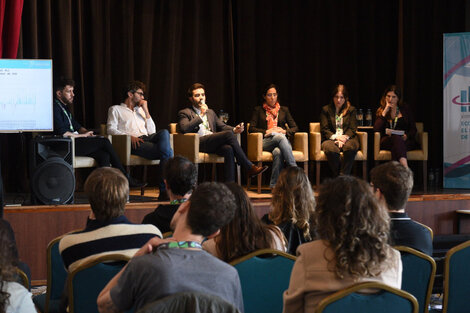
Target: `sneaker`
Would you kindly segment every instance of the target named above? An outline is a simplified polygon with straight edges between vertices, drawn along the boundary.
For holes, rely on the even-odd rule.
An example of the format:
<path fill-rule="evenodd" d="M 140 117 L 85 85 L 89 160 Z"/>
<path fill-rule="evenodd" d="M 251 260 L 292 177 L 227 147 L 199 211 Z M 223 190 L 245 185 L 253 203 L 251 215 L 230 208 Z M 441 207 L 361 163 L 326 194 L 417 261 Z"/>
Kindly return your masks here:
<path fill-rule="evenodd" d="M 268 166 L 264 165 L 266 166 L 259 167 L 261 166 L 252 165 L 252 166 L 247 172 L 247 174 L 250 178 L 258 175 L 264 172 L 268 169 Z"/>

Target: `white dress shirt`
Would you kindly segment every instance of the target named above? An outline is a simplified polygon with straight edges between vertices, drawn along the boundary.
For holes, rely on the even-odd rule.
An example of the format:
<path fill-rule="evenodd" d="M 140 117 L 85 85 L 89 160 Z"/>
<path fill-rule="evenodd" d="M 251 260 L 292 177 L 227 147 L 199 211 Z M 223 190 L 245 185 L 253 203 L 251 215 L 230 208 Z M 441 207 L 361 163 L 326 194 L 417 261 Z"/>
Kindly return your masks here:
<path fill-rule="evenodd" d="M 139 106 L 135 106 L 133 110 L 129 109 L 126 104 L 122 103 L 118 105 L 111 106 L 108 111 L 107 130 L 110 135 L 130 135 L 136 137 L 147 135 L 150 135 L 156 132 L 156 126 L 152 118 L 147 119 L 144 110 Z"/>

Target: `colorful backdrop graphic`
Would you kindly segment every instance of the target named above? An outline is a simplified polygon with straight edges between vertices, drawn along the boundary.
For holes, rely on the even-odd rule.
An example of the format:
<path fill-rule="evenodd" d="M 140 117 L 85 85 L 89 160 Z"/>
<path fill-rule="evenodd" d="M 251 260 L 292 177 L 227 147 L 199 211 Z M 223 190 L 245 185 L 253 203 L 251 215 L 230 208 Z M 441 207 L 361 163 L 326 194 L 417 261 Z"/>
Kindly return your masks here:
<path fill-rule="evenodd" d="M 444 41 L 443 76 L 444 80 L 443 91 L 443 101 L 444 121 L 443 125 L 444 171 L 443 179 L 445 188 L 470 188 L 470 76 L 470 33 L 452 33 L 450 34 L 444 34 Z"/>

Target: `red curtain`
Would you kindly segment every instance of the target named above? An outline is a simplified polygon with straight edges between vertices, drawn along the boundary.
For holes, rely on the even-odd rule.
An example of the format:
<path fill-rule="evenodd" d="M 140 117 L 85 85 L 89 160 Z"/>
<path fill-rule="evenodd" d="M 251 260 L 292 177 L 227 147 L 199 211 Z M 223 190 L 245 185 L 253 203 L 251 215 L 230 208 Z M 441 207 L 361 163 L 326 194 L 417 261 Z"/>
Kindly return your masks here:
<path fill-rule="evenodd" d="M 24 0 L 0 0 L 0 58 L 16 58 L 17 54 L 20 31 L 21 22 L 21 18 Z"/>

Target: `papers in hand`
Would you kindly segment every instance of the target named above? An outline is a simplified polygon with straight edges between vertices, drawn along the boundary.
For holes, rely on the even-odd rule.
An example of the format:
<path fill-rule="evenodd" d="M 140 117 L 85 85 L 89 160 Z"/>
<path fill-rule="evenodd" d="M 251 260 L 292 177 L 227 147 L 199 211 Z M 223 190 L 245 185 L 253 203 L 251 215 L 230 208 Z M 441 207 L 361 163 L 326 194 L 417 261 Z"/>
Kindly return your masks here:
<path fill-rule="evenodd" d="M 397 135 L 402 136 L 406 133 L 402 130 L 398 130 L 387 128 L 386 127 L 385 133 L 388 135 Z"/>

